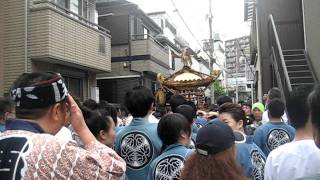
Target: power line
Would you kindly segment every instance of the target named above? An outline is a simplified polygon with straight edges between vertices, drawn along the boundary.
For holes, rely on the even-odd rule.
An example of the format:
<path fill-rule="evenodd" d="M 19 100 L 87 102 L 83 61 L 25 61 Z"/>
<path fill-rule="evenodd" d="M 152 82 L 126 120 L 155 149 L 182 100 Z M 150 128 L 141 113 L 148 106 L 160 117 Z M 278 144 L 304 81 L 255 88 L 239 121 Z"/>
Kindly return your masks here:
<path fill-rule="evenodd" d="M 213 57 L 208 54 L 209 53 L 205 51 L 200 42 L 196 37 L 193 32 L 192 32 L 190 28 L 184 19 L 177 7 L 173 0 L 170 0 L 174 8 L 174 12 L 177 12 L 178 15 L 181 20 L 184 24 L 187 29 L 197 43 L 203 52 L 211 59 L 211 58 L 214 59 L 214 57 Z M 217 66 L 227 73 L 228 75 L 228 73 L 225 69 L 225 68 L 215 61 L 215 64 L 217 64 Z M 214 48 L 213 46 L 212 48 Z"/>
<path fill-rule="evenodd" d="M 174 8 L 174 12 L 178 12 L 177 13 L 179 17 L 182 21 L 186 27 L 189 32 L 200 47 L 203 51 L 203 49 L 201 43 L 199 41 L 191 30 L 182 16 L 179 11 L 176 5 L 173 0 L 171 0 L 171 2 Z"/>
<path fill-rule="evenodd" d="M 245 63 L 247 64 L 248 58 L 246 54 L 245 55 L 244 50 L 241 46 L 239 42 L 239 38 L 237 39 L 236 40 L 236 41 L 238 45 L 238 47 L 239 47 L 242 54 L 245 59 Z M 249 67 L 250 71 L 253 76 L 255 75 L 250 67 L 250 64 Z"/>

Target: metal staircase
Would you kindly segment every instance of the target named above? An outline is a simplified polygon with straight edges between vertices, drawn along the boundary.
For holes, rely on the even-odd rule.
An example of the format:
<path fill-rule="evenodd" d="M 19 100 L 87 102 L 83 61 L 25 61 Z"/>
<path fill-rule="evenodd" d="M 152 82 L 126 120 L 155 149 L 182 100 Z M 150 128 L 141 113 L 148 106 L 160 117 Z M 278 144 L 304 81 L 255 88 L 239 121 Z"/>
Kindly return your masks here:
<path fill-rule="evenodd" d="M 282 97 L 286 99 L 287 96 L 292 89 L 298 86 L 314 85 L 319 82 L 315 75 L 313 67 L 309 58 L 308 53 L 304 49 L 284 50 L 281 47 L 280 41 L 278 35 L 275 23 L 272 15 L 269 16 L 268 27 L 269 42 L 270 54 L 270 58 L 274 75 L 276 79 L 276 82 L 282 93 Z"/>
<path fill-rule="evenodd" d="M 289 78 L 292 89 L 293 88 L 297 86 L 312 85 L 314 85 L 316 81 L 315 77 L 308 61 L 309 60 L 306 53 L 303 49 L 300 49 L 296 50 L 282 50 Z"/>

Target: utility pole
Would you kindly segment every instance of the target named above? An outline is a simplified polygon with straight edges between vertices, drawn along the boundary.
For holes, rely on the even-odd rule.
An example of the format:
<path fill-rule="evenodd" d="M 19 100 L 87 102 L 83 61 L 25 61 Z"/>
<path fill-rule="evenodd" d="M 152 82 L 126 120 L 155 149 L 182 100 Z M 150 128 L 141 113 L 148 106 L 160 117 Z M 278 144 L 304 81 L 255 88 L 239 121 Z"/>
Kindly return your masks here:
<path fill-rule="evenodd" d="M 215 59 L 213 58 L 214 50 L 214 42 L 213 38 L 212 23 L 213 16 L 212 13 L 212 0 L 209 0 L 209 13 L 208 17 L 209 23 L 209 45 L 210 43 L 209 50 L 209 56 L 210 54 L 209 60 L 210 58 L 209 67 L 210 73 L 214 72 L 213 71 L 213 64 L 215 63 Z M 214 96 L 214 84 L 212 84 L 211 87 L 210 96 L 211 100 L 211 104 L 214 104 L 215 97 Z"/>
<path fill-rule="evenodd" d="M 237 47 L 236 43 L 239 45 L 238 41 L 236 39 L 235 46 L 236 56 L 236 60 L 235 65 L 236 71 L 235 76 L 236 74 L 236 102 L 234 103 L 238 103 L 239 99 L 238 94 L 239 96 L 238 81 L 238 71 L 239 59 L 238 55 L 239 57 L 238 49 L 238 45 Z"/>

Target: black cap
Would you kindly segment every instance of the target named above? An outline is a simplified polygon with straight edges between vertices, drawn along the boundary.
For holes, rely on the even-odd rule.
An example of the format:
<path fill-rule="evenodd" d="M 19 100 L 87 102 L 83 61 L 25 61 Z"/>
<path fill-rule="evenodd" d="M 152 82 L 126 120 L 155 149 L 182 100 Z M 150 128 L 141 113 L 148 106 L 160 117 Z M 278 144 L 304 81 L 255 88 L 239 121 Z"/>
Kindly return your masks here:
<path fill-rule="evenodd" d="M 189 105 L 183 104 L 185 105 L 181 105 L 177 107 L 175 112 L 181 114 L 191 123 L 193 123 L 193 119 L 195 118 L 196 114 L 196 113 L 193 108 Z"/>
<path fill-rule="evenodd" d="M 225 123 L 219 120 L 215 120 L 217 121 L 212 121 L 207 124 L 200 129 L 199 130 L 197 134 L 196 141 L 196 145 L 195 145 L 197 153 L 204 155 L 215 154 L 223 151 L 229 148 L 236 143 L 234 142 L 244 140 L 238 137 L 242 137 L 237 133 L 236 137 L 232 129 Z"/>

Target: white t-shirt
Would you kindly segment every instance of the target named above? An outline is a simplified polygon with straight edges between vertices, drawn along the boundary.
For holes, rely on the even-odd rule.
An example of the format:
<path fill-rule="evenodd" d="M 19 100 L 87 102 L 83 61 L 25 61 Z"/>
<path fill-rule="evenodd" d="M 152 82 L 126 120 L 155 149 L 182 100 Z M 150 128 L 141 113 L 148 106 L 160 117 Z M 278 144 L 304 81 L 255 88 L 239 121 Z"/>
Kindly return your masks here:
<path fill-rule="evenodd" d="M 145 118 L 149 121 L 147 122 L 154 123 L 158 123 L 159 122 L 159 118 L 158 120 L 154 115 L 151 114 Z"/>
<path fill-rule="evenodd" d="M 62 139 L 67 140 L 73 140 L 71 131 L 69 131 L 71 130 L 63 126 L 58 132 L 55 136 Z"/>
<path fill-rule="evenodd" d="M 159 118 L 158 120 L 154 115 L 150 114 L 145 117 L 145 118 L 148 122 L 153 123 L 158 123 L 159 122 Z M 126 125 L 129 125 L 132 121 L 133 117 L 131 115 L 127 117 L 125 121 L 126 121 Z"/>
<path fill-rule="evenodd" d="M 264 176 L 264 180 L 291 180 L 299 178 L 311 176 L 320 173 L 320 151 L 316 145 L 315 146 L 314 140 L 302 140 L 298 141 L 294 141 L 290 143 L 285 144 L 272 151 L 269 155 L 266 162 L 265 167 Z"/>
<path fill-rule="evenodd" d="M 268 114 L 268 110 L 267 109 L 264 113 L 263 111 L 262 122 L 261 120 L 262 124 L 264 124 L 270 121 L 269 118 Z M 288 118 L 286 113 L 284 113 L 284 115 L 282 117 L 283 122 L 287 124 L 288 124 Z"/>

